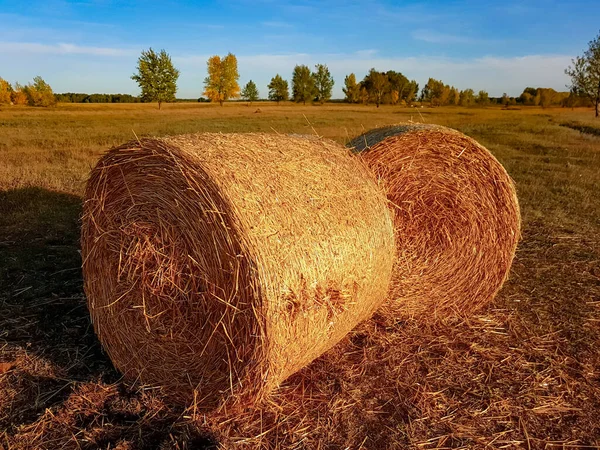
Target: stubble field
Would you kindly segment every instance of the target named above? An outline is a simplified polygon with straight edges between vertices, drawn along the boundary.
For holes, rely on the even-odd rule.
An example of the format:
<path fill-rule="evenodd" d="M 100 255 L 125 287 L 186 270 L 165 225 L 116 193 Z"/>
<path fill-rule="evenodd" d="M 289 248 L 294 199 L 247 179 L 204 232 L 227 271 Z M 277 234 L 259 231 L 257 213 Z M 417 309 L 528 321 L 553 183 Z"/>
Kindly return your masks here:
<path fill-rule="evenodd" d="M 48 109 L 5 107 L 0 108 L 0 448 L 131 449 L 253 448 L 343 449 L 458 448 L 597 448 L 600 444 L 600 144 L 600 123 L 590 110 L 470 108 L 413 108 L 336 105 L 306 106 L 259 103 L 244 105 L 167 104 L 159 111 L 154 104 L 62 105 Z M 289 379 L 264 408 L 226 420 L 168 406 L 150 390 L 123 385 L 94 335 L 83 296 L 78 239 L 81 196 L 88 171 L 106 149 L 136 137 L 209 131 L 319 134 L 343 143 L 375 126 L 411 121 L 451 126 L 482 142 L 501 162 L 516 182 L 523 218 L 523 234 L 508 282 L 493 303 L 472 317 L 452 318 L 428 327 L 414 321 L 399 321 L 382 313 L 358 327 L 335 348 Z"/>

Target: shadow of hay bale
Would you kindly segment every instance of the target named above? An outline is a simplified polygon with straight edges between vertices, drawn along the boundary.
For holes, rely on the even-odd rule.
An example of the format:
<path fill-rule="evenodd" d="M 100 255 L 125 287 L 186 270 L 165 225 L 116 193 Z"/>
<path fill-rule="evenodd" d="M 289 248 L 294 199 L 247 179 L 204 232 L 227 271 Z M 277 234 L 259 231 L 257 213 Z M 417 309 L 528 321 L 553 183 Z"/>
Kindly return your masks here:
<path fill-rule="evenodd" d="M 74 381 L 95 379 L 104 375 L 115 380 L 117 376 L 110 362 L 103 353 L 92 328 L 83 293 L 79 241 L 79 218 L 81 211 L 81 198 L 36 187 L 0 191 L 0 362 L 10 363 L 11 369 L 0 381 L 0 398 L 5 392 L 4 405 L 0 405 L 0 420 L 12 410 L 23 423 L 36 418 L 38 412 L 64 399 L 71 390 L 69 385 Z"/>

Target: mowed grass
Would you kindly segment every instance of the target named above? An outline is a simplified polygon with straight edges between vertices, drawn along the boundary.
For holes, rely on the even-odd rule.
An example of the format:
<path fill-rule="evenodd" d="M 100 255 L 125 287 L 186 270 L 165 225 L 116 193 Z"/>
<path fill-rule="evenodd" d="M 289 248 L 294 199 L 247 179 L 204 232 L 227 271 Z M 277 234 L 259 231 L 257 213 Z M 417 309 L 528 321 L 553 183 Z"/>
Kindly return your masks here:
<path fill-rule="evenodd" d="M 600 446 L 600 170 L 600 124 L 589 109 L 411 108 L 338 105 L 310 106 L 257 103 L 246 105 L 167 104 L 159 111 L 155 105 L 60 105 L 53 109 L 0 108 L 0 448 L 20 448 L 208 448 L 215 442 L 234 448 L 548 448 Z M 254 132 L 316 134 L 344 143 L 371 127 L 409 121 L 441 124 L 458 129 L 485 145 L 501 162 L 516 182 L 523 218 L 523 236 L 508 283 L 494 302 L 472 318 L 452 318 L 428 329 L 412 321 L 397 321 L 381 313 L 361 326 L 335 348 L 289 380 L 267 408 L 225 423 L 164 405 L 149 392 L 132 390 L 122 384 L 92 332 L 83 296 L 78 239 L 81 198 L 88 171 L 107 148 L 137 137 L 197 132 Z"/>
<path fill-rule="evenodd" d="M 590 194 L 598 184 L 598 167 L 597 136 L 560 125 L 571 123 L 600 128 L 588 110 L 524 108 L 520 110 L 449 108 L 410 108 L 337 105 L 319 106 L 277 105 L 268 103 L 214 105 L 186 103 L 166 105 L 159 111 L 154 104 L 117 104 L 113 105 L 61 104 L 56 108 L 42 109 L 7 107 L 0 109 L 0 190 L 34 186 L 81 196 L 87 174 L 100 155 L 110 147 L 138 137 L 168 135 L 197 132 L 255 132 L 317 134 L 343 143 L 371 128 L 399 122 L 426 122 L 453 127 L 475 138 L 487 146 L 504 165 L 519 185 L 519 193 L 525 203 L 536 208 L 524 208 L 525 215 L 539 217 L 545 215 L 567 221 L 574 219 L 573 208 L 589 212 L 590 219 L 599 216 L 598 202 Z"/>

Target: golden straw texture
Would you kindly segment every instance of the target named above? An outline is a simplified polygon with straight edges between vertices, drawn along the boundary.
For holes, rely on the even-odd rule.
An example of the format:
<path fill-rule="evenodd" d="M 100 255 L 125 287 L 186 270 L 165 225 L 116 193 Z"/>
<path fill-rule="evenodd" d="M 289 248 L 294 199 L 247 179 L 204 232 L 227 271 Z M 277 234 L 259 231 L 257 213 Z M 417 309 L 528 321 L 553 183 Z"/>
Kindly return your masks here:
<path fill-rule="evenodd" d="M 384 197 L 367 167 L 341 146 L 331 141 L 259 134 L 199 134 L 129 142 L 108 152 L 93 169 L 86 189 L 82 230 L 85 288 L 95 330 L 116 367 L 129 379 L 160 387 L 177 402 L 194 402 L 204 410 L 223 405 L 247 405 L 263 398 L 283 380 L 333 346 L 360 321 L 369 317 L 384 300 L 391 276 L 394 253 L 393 223 Z"/>
<path fill-rule="evenodd" d="M 456 131 L 439 126 L 410 124 L 376 129 L 358 137 L 347 145 L 356 151 L 384 183 L 393 213 L 396 232 L 397 257 L 390 293 L 392 300 L 390 305 L 396 312 L 406 316 L 434 319 L 452 314 L 470 314 L 493 299 L 508 275 L 520 236 L 520 214 L 514 183 L 502 166 L 489 151 L 472 139 Z"/>

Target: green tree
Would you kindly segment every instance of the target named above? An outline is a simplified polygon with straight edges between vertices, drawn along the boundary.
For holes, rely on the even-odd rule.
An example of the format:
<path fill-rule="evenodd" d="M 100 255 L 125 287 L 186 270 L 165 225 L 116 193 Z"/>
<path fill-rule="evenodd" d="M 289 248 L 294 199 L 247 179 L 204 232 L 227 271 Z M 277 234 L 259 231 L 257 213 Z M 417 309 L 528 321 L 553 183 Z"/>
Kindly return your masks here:
<path fill-rule="evenodd" d="M 450 104 L 456 104 L 457 99 L 457 95 L 460 102 L 460 95 L 455 87 L 446 85 L 440 80 L 429 78 L 428 82 L 423 89 L 421 96 L 422 101 L 429 101 L 432 106 L 442 106 Z"/>
<path fill-rule="evenodd" d="M 10 104 L 11 102 L 11 98 L 12 88 L 9 82 L 1 78 L 0 79 L 0 104 Z"/>
<path fill-rule="evenodd" d="M 453 86 L 452 86 L 449 91 L 449 97 L 448 104 L 453 105 L 457 105 L 459 104 L 460 94 L 458 90 L 458 89 Z"/>
<path fill-rule="evenodd" d="M 33 83 L 30 83 L 24 87 L 22 89 L 27 99 L 27 104 L 30 106 L 37 106 L 46 107 L 56 105 L 56 99 L 50 85 L 43 80 L 40 76 L 36 76 L 33 80 Z"/>
<path fill-rule="evenodd" d="M 394 104 L 398 101 L 404 101 L 409 105 L 414 99 L 415 95 L 418 90 L 418 84 L 413 80 L 409 81 L 407 77 L 400 72 L 390 70 L 386 74 L 388 80 L 389 98 L 390 102 Z M 396 94 L 392 94 L 395 90 L 397 93 L 397 99 Z"/>
<path fill-rule="evenodd" d="M 269 93 L 268 98 L 273 101 L 275 101 L 279 104 L 280 101 L 287 101 L 289 98 L 289 88 L 288 81 L 283 79 L 278 73 L 276 76 L 272 78 L 268 86 Z"/>
<path fill-rule="evenodd" d="M 142 91 L 141 98 L 143 102 L 150 102 L 157 101 L 159 110 L 163 102 L 170 102 L 175 100 L 175 96 L 177 89 L 177 81 L 179 77 L 179 72 L 174 66 L 168 53 L 162 49 L 158 54 L 151 48 L 146 51 L 142 51 L 141 55 L 138 60 L 137 73 L 131 76 L 132 80 L 136 81 Z"/>
<path fill-rule="evenodd" d="M 468 89 L 461 91 L 459 95 L 459 105 L 462 106 L 469 106 L 473 105 L 475 101 L 475 97 L 473 89 Z"/>
<path fill-rule="evenodd" d="M 476 103 L 482 106 L 488 105 L 490 101 L 489 98 L 489 94 L 484 90 L 480 90 L 477 96 Z"/>
<path fill-rule="evenodd" d="M 332 76 L 327 66 L 328 65 L 318 64 L 315 66 L 316 70 L 312 75 L 314 80 L 315 94 L 315 100 L 321 103 L 328 101 L 332 95 L 332 89 L 334 85 L 334 81 Z"/>
<path fill-rule="evenodd" d="M 244 87 L 241 93 L 242 98 L 250 102 L 250 105 L 253 101 L 257 101 L 259 98 L 259 93 L 256 85 L 251 79 Z"/>
<path fill-rule="evenodd" d="M 507 93 L 503 93 L 501 100 L 502 105 L 507 106 L 511 103 L 511 100 Z"/>
<path fill-rule="evenodd" d="M 345 96 L 346 101 L 350 103 L 357 103 L 360 99 L 360 84 L 357 83 L 355 74 L 351 72 L 351 74 L 345 77 L 344 83 L 345 87 L 343 89 Z"/>
<path fill-rule="evenodd" d="M 360 91 L 360 102 L 365 105 L 367 105 L 369 101 L 369 94 L 366 88 L 361 84 L 358 85 L 361 86 Z"/>
<path fill-rule="evenodd" d="M 384 96 L 389 89 L 389 81 L 387 75 L 372 68 L 369 72 L 365 77 L 361 83 L 365 88 L 370 98 L 378 108 L 383 101 Z"/>
<path fill-rule="evenodd" d="M 415 80 L 411 80 L 408 85 L 405 94 L 401 94 L 401 99 L 402 99 L 409 105 L 414 101 L 416 100 L 417 94 L 419 90 L 419 85 Z"/>
<path fill-rule="evenodd" d="M 295 102 L 302 102 L 306 105 L 306 101 L 311 101 L 316 95 L 315 79 L 314 79 L 308 66 L 304 65 L 296 65 L 294 69 L 292 81 L 292 97 Z"/>
<path fill-rule="evenodd" d="M 237 64 L 237 58 L 231 53 L 222 58 L 216 55 L 209 58 L 207 65 L 208 75 L 204 81 L 205 88 L 203 95 L 207 96 L 212 101 L 218 101 L 222 107 L 225 100 L 232 98 L 238 98 L 240 95 L 240 87 L 238 83 L 239 76 Z"/>
<path fill-rule="evenodd" d="M 586 49 L 582 56 L 578 56 L 572 60 L 573 66 L 569 66 L 564 72 L 571 77 L 571 90 L 575 91 L 581 96 L 586 96 L 592 100 L 595 106 L 595 116 L 597 119 L 600 115 L 600 32 L 595 39 L 589 42 L 587 51 Z"/>

